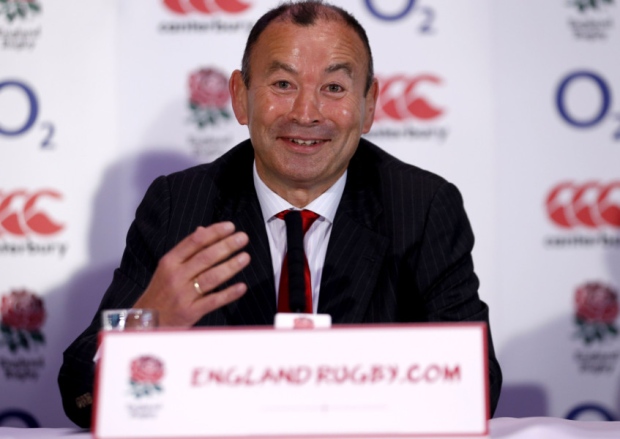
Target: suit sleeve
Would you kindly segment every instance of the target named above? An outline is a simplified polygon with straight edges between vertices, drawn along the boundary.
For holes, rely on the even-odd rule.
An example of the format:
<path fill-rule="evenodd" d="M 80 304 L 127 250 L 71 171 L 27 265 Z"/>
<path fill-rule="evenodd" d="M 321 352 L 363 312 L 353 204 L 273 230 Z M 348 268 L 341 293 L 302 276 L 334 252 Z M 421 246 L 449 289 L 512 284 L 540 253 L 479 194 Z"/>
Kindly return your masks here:
<path fill-rule="evenodd" d="M 418 288 L 422 295 L 426 308 L 426 314 L 429 321 L 479 321 L 487 324 L 488 332 L 488 356 L 491 417 L 495 410 L 501 390 L 502 373 L 494 351 L 489 322 L 489 311 L 487 305 L 478 296 L 479 281 L 475 274 L 471 253 L 474 243 L 473 233 L 463 206 L 463 201 L 457 188 L 448 182 L 439 187 L 434 196 L 427 214 L 418 263 Z"/>
<path fill-rule="evenodd" d="M 91 424 L 91 416 L 95 370 L 93 359 L 97 350 L 98 333 L 101 327 L 100 318 L 101 311 L 107 309 L 131 308 L 148 285 L 159 259 L 165 251 L 165 243 L 169 221 L 170 199 L 167 183 L 165 177 L 160 177 L 151 185 L 137 210 L 135 219 L 128 232 L 125 251 L 119 268 L 115 270 L 112 282 L 104 295 L 97 312 L 88 328 L 66 349 L 63 355 L 63 363 L 59 371 L 58 382 L 66 416 L 80 427 L 89 428 Z"/>

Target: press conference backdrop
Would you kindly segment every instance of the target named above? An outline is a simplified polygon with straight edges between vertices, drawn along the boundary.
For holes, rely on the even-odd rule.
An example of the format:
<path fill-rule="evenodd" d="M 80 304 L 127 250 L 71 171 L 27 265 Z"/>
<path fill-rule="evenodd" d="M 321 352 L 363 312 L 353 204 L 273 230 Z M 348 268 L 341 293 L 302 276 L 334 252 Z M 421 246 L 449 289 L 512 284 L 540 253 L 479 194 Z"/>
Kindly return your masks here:
<path fill-rule="evenodd" d="M 489 303 L 496 347 L 506 378 L 498 416 L 546 415 L 579 419 L 620 419 L 620 351 L 618 294 L 620 286 L 620 7 L 618 0 L 339 0 L 334 2 L 350 10 L 368 30 L 381 90 L 375 123 L 367 138 L 403 160 L 443 175 L 460 188 L 477 238 L 474 256 L 483 299 Z M 1 0 L 0 5 L 0 426 L 71 426 L 62 411 L 55 381 L 63 350 L 92 317 L 123 251 L 124 237 L 141 196 L 154 177 L 216 158 L 248 135 L 235 121 L 225 83 L 230 73 L 239 66 L 244 42 L 254 21 L 278 0 Z"/>

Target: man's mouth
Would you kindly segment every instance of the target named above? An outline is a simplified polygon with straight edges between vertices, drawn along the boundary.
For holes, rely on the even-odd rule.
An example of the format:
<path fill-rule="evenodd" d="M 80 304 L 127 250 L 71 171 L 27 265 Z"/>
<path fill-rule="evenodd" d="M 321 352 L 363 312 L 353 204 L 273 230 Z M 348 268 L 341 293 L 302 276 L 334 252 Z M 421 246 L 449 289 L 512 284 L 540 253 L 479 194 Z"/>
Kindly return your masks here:
<path fill-rule="evenodd" d="M 309 146 L 314 145 L 318 143 L 323 142 L 323 140 L 314 139 L 308 140 L 292 138 L 289 138 L 288 140 L 298 145 L 305 146 Z"/>

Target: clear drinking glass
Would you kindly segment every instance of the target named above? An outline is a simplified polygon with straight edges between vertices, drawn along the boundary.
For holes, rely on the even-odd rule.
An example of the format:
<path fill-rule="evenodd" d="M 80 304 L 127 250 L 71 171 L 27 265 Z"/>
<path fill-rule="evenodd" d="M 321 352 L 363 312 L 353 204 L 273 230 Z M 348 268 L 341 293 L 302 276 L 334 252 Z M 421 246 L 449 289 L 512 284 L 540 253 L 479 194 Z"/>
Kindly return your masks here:
<path fill-rule="evenodd" d="M 131 329 L 144 330 L 153 329 L 158 327 L 158 313 L 156 310 L 146 309 L 117 309 L 113 310 L 104 310 L 102 313 L 102 330 L 122 331 L 126 329 Z"/>

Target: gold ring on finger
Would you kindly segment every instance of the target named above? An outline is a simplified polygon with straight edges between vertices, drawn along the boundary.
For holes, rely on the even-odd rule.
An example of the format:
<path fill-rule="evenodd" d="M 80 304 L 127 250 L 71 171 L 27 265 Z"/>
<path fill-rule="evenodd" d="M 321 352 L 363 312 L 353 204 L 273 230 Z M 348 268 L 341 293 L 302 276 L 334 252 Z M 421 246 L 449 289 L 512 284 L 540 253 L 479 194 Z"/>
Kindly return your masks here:
<path fill-rule="evenodd" d="M 203 294 L 203 293 L 197 280 L 194 280 L 193 285 L 194 288 L 196 293 L 198 296 L 202 296 Z"/>

